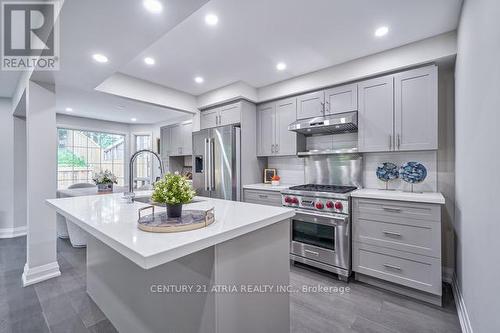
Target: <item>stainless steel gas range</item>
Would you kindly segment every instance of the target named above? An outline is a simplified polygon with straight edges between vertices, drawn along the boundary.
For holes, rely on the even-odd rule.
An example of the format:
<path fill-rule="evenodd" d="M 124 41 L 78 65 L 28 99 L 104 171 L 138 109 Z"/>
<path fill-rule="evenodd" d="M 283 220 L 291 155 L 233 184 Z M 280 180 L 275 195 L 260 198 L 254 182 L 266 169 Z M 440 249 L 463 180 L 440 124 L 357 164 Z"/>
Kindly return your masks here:
<path fill-rule="evenodd" d="M 361 175 L 361 158 L 358 154 L 352 156 L 319 157 L 312 159 L 306 159 L 306 181 L 315 181 L 306 185 L 295 186 L 282 191 L 282 205 L 296 209 L 296 216 L 292 218 L 290 230 L 291 236 L 291 260 L 339 274 L 339 278 L 347 280 L 351 273 L 351 206 L 350 193 L 359 187 Z M 335 182 L 341 185 L 331 185 Z"/>

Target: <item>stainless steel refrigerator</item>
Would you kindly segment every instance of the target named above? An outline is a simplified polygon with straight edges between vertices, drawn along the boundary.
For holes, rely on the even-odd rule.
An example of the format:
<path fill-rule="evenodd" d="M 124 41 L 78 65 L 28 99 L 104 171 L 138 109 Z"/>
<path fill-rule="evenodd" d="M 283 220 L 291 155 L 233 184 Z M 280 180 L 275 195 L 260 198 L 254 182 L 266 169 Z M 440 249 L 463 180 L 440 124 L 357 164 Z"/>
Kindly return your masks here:
<path fill-rule="evenodd" d="M 193 133 L 193 186 L 198 195 L 208 197 L 239 201 L 241 192 L 240 167 L 241 158 L 240 153 L 240 145 L 241 131 L 239 127 L 232 125 L 202 130 Z"/>

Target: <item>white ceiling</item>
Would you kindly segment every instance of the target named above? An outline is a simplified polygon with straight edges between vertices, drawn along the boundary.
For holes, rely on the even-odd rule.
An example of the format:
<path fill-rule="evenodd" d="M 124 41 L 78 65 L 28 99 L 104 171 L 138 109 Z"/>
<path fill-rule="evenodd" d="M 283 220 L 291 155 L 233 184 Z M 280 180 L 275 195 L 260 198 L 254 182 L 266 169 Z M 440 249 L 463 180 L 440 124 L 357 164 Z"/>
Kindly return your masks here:
<path fill-rule="evenodd" d="M 255 87 L 260 87 L 306 73 L 456 29 L 461 5 L 461 0 L 265 0 L 161 0 L 164 6 L 162 14 L 153 14 L 143 9 L 142 0 L 66 0 L 60 16 L 61 46 L 61 71 L 38 75 L 40 79 L 56 84 L 58 112 L 65 113 L 64 108 L 71 107 L 75 110 L 69 114 L 106 120 L 129 122 L 132 117 L 143 123 L 153 123 L 179 117 L 182 113 L 169 109 L 95 92 L 94 88 L 117 71 L 195 95 L 201 94 L 237 81 L 243 81 Z M 0 72 L 0 96 L 11 97 L 20 73 Z M 218 26 L 210 27 L 204 23 L 206 13 L 215 13 L 219 18 Z M 375 27 L 386 25 L 391 29 L 387 37 L 374 38 Z M 92 53 L 103 53 L 110 59 L 108 64 L 96 64 L 91 57 Z M 157 63 L 150 68 L 143 63 L 144 56 L 154 57 Z M 277 61 L 284 61 L 289 67 L 283 72 L 275 71 Z M 202 76 L 206 81 L 201 85 L 194 83 L 194 76 Z"/>
<path fill-rule="evenodd" d="M 56 88 L 56 112 L 69 115 L 117 122 L 135 124 L 149 124 L 174 120 L 188 116 L 188 114 L 178 111 L 136 101 L 108 94 L 95 91 L 87 91 L 71 87 L 58 85 Z M 73 111 L 66 111 L 66 108 L 71 108 Z M 133 117 L 137 121 L 132 121 Z"/>
<path fill-rule="evenodd" d="M 212 0 L 205 5 L 141 53 L 132 61 L 120 69 L 121 72 L 196 95 L 241 80 L 255 87 L 260 87 L 306 73 L 456 29 L 462 0 L 311 0 Z M 211 27 L 204 23 L 206 13 L 215 13 L 219 18 L 218 26 Z M 386 25 L 390 28 L 389 34 L 382 38 L 374 38 L 374 30 L 381 25 Z M 156 58 L 156 66 L 147 67 L 142 60 L 146 55 Z M 274 68 L 280 60 L 288 65 L 285 71 L 279 72 Z M 202 85 L 194 83 L 193 78 L 198 75 L 204 77 L 205 81 Z"/>

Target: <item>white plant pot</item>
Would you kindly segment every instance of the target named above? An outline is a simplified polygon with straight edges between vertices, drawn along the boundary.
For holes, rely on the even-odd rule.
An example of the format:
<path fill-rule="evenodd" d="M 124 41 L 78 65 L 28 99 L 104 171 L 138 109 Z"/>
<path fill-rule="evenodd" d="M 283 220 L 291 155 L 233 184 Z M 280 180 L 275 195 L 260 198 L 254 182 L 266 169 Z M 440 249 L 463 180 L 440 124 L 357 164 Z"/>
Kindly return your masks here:
<path fill-rule="evenodd" d="M 279 186 L 280 185 L 280 181 L 278 180 L 272 180 L 271 183 L 272 186 Z"/>

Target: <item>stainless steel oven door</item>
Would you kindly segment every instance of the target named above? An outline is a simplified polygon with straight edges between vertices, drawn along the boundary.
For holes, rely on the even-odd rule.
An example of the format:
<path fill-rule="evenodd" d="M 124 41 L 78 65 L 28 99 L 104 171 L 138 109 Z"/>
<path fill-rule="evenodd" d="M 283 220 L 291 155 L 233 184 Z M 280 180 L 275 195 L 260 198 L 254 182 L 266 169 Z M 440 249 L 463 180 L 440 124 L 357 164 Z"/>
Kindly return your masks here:
<path fill-rule="evenodd" d="M 329 265 L 338 267 L 343 269 L 350 270 L 350 230 L 349 217 L 336 214 L 332 215 L 306 211 L 298 209 L 295 216 L 292 219 L 290 230 L 291 234 L 291 253 L 294 255 L 320 262 Z"/>

